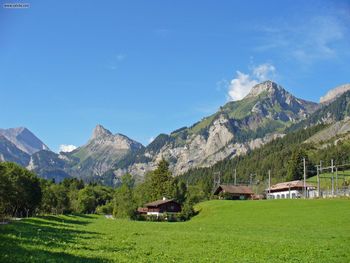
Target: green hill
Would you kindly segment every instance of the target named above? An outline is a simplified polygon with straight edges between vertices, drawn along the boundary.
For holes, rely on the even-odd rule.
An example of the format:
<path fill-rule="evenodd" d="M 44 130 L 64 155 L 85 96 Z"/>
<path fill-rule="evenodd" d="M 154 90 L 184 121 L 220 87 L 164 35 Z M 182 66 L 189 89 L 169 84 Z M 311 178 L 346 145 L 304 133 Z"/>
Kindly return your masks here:
<path fill-rule="evenodd" d="M 289 200 L 257 201 L 224 201 L 214 200 L 198 204 L 199 215 L 187 222 L 177 223 L 140 222 L 124 220 L 114 220 L 95 215 L 53 216 L 26 219 L 7 225 L 0 225 L 0 262 L 191 262 L 306 262 L 311 263 L 350 262 L 350 253 L 348 248 L 350 244 L 350 200 L 333 199 L 335 200 Z"/>
<path fill-rule="evenodd" d="M 332 187 L 332 179 L 331 179 L 333 176 L 334 184 L 334 190 L 336 186 L 336 173 L 334 172 L 335 173 L 327 172 L 329 173 L 324 173 L 320 174 L 320 186 L 322 190 L 326 190 L 330 191 Z M 338 174 L 338 188 L 346 187 L 350 185 L 350 170 L 346 170 L 344 171 L 339 171 Z M 308 182 L 313 184 L 313 185 L 317 186 L 317 176 L 314 176 L 307 179 Z"/>

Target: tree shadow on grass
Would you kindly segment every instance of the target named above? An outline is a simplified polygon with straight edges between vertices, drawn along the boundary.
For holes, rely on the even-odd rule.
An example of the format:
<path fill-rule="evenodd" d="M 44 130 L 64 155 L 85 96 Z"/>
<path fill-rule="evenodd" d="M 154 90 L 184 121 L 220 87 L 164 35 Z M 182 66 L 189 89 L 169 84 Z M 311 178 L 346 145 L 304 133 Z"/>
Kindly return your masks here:
<path fill-rule="evenodd" d="M 45 220 L 46 220 L 63 223 L 64 224 L 73 224 L 82 225 L 86 225 L 90 223 L 90 221 L 84 220 L 84 221 L 80 219 L 75 219 L 73 218 L 71 219 L 66 216 L 64 218 L 50 215 L 45 215 L 47 216 L 42 216 L 36 217 Z"/>
<path fill-rule="evenodd" d="M 66 251 L 75 251 L 87 250 L 82 240 L 93 240 L 102 234 L 95 232 L 82 230 L 80 225 L 85 225 L 90 222 L 84 222 L 84 224 L 77 224 L 77 220 L 65 220 L 65 217 L 46 216 L 48 217 L 31 218 L 20 221 L 14 222 L 8 225 L 0 226 L 0 262 L 89 262 L 109 262 L 101 259 L 69 254 Z M 62 217 L 64 220 L 62 223 Z"/>
<path fill-rule="evenodd" d="M 60 262 L 73 262 L 96 263 L 111 262 L 107 260 L 82 256 L 68 254 L 63 252 L 58 252 L 35 249 L 29 248 L 31 249 L 24 248 L 17 244 L 13 244 L 12 240 L 6 240 L 6 238 L 0 242 L 6 241 L 7 245 L 11 249 L 3 250 L 2 246 L 0 246 L 0 262 L 5 262 L 9 263 L 16 262 Z"/>
<path fill-rule="evenodd" d="M 94 215 L 82 214 L 73 213 L 69 215 L 71 216 L 78 217 L 91 219 L 96 217 L 92 216 Z"/>

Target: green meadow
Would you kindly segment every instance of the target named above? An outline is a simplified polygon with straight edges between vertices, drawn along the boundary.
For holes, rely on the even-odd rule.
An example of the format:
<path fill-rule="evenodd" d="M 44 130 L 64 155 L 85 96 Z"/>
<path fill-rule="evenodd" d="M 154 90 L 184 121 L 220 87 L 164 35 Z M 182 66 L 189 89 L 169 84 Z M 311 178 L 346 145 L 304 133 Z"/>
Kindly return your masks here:
<path fill-rule="evenodd" d="M 168 223 L 164 222 L 146 222 L 108 219 L 103 216 L 93 215 L 78 215 L 35 217 L 13 222 L 7 225 L 0 225 L 0 262 L 241 262 L 326 262 L 350 262 L 350 200 L 342 199 L 332 200 L 275 200 L 253 201 L 226 201 L 216 200 L 204 202 L 197 205 L 199 214 L 187 222 Z"/>
<path fill-rule="evenodd" d="M 331 178 L 333 177 L 334 182 L 334 189 L 336 186 L 336 175 L 335 171 L 334 173 L 329 172 L 327 173 L 322 173 L 320 176 L 320 183 L 321 189 L 326 190 L 331 190 L 332 188 L 332 182 Z M 345 170 L 347 171 L 339 171 L 338 174 L 338 187 L 341 188 L 345 185 L 347 187 L 350 183 L 350 170 Z M 314 176 L 307 179 L 308 182 L 313 184 L 313 185 L 317 186 L 317 176 Z"/>

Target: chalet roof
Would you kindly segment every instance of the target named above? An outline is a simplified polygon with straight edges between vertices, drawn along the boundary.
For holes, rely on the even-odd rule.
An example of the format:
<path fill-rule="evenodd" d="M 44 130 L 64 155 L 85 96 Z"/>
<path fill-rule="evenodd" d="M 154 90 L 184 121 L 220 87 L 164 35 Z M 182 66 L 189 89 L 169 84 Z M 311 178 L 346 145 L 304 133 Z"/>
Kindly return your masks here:
<path fill-rule="evenodd" d="M 250 195 L 254 194 L 250 187 L 246 186 L 228 185 L 219 185 L 216 190 L 215 189 L 214 195 L 216 195 L 221 191 L 223 191 L 227 193 L 234 194 L 250 194 Z"/>
<path fill-rule="evenodd" d="M 274 191 L 286 189 L 293 188 L 303 188 L 304 186 L 304 182 L 301 180 L 294 180 L 296 181 L 292 181 L 279 183 L 276 184 L 271 186 L 270 189 L 267 189 L 268 192 L 268 190 Z M 314 186 L 310 184 L 306 183 L 306 187 L 309 188 L 313 188 Z"/>
<path fill-rule="evenodd" d="M 171 202 L 175 202 L 174 199 L 160 199 L 162 200 L 157 200 L 146 204 L 143 206 L 150 207 L 156 207 L 162 204 L 168 203 Z"/>

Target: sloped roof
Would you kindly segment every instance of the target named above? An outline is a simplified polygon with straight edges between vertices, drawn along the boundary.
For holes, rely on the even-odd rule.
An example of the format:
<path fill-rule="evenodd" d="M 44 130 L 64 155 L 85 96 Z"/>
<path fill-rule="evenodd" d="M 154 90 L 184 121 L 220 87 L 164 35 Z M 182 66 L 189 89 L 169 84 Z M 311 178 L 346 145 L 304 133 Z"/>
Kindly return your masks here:
<path fill-rule="evenodd" d="M 294 181 L 284 182 L 276 184 L 271 186 L 270 189 L 267 189 L 267 191 L 269 190 L 274 191 L 279 190 L 293 188 L 303 188 L 304 186 L 304 182 L 301 180 L 296 180 Z M 306 187 L 309 188 L 315 187 L 313 185 L 306 183 Z"/>
<path fill-rule="evenodd" d="M 215 189 L 214 195 L 217 195 L 220 191 L 224 191 L 225 193 L 236 194 L 254 194 L 254 193 L 250 187 L 246 186 L 228 185 L 219 185 L 216 190 Z"/>
<path fill-rule="evenodd" d="M 150 206 L 154 207 L 152 206 L 159 206 L 159 205 L 171 202 L 175 202 L 174 199 L 161 199 L 163 200 L 158 200 L 145 204 L 144 206 L 148 207 Z"/>

